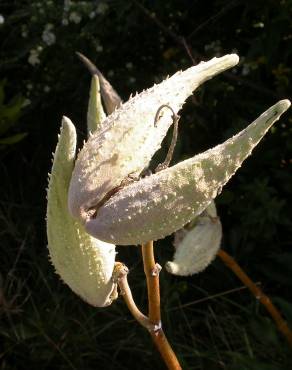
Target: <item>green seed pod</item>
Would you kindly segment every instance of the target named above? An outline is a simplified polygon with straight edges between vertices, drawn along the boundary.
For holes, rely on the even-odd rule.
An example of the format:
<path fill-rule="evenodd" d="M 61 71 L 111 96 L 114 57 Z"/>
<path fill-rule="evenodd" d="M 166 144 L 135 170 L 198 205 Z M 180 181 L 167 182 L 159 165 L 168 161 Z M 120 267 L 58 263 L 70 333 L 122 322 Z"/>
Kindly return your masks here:
<path fill-rule="evenodd" d="M 75 160 L 76 142 L 76 131 L 74 126 L 68 118 L 64 117 L 57 147 L 55 152 L 51 176 L 50 177 L 48 191 L 47 224 L 48 247 L 51 261 L 63 281 L 78 295 L 85 301 L 94 306 L 101 307 L 109 305 L 116 297 L 116 285 L 111 279 L 115 261 L 115 246 L 92 237 L 85 231 L 83 226 L 69 214 L 67 206 L 68 190 Z M 100 102 L 98 83 L 98 79 L 95 75 L 92 81 L 88 111 L 88 130 L 100 128 L 101 119 L 104 115 Z"/>

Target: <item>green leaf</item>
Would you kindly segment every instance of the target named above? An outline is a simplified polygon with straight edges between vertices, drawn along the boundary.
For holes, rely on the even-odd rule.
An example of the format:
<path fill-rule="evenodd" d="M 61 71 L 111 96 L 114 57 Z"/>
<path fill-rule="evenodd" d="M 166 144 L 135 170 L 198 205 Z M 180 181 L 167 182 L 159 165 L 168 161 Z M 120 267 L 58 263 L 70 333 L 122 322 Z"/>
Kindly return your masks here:
<path fill-rule="evenodd" d="M 6 133 L 16 122 L 19 118 L 20 117 L 24 99 L 20 96 L 16 96 L 6 105 L 2 105 L 0 108 L 0 135 L 2 135 Z"/>

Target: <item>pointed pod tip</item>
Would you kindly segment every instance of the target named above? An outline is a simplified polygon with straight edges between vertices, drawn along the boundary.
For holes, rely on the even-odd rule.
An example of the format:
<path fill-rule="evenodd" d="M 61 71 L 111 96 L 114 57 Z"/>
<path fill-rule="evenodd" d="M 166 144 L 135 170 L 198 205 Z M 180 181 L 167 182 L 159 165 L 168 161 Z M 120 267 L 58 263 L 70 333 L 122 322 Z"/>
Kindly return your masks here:
<path fill-rule="evenodd" d="M 68 117 L 64 116 L 62 118 L 62 127 L 65 128 L 63 127 L 67 128 L 67 129 L 72 131 L 73 129 L 75 132 L 75 127 L 71 120 Z"/>
<path fill-rule="evenodd" d="M 196 80 L 200 84 L 220 73 L 224 72 L 224 71 L 237 65 L 239 61 L 239 56 L 236 54 L 228 54 L 221 57 L 215 57 L 207 61 L 204 61 L 195 66 L 190 68 L 190 72 L 191 71 L 196 73 Z"/>
<path fill-rule="evenodd" d="M 96 84 L 96 87 L 98 91 L 100 87 L 100 79 L 98 75 L 96 74 L 95 73 L 92 77 L 92 82 Z"/>
<path fill-rule="evenodd" d="M 265 112 L 262 114 L 267 114 L 273 118 L 274 116 L 274 121 L 278 120 L 282 114 L 286 111 L 287 111 L 291 104 L 291 103 L 288 99 L 284 99 L 279 101 L 271 107 Z"/>
<path fill-rule="evenodd" d="M 228 66 L 228 68 L 230 68 L 238 64 L 239 60 L 239 56 L 236 54 L 227 54 L 221 57 L 215 57 L 212 59 L 214 62 L 222 64 Z M 204 63 L 206 63 L 205 61 Z"/>
<path fill-rule="evenodd" d="M 225 58 L 228 58 L 230 62 L 230 64 L 235 65 L 237 65 L 239 61 L 239 56 L 236 54 L 229 54 L 225 56 L 227 57 Z"/>
<path fill-rule="evenodd" d="M 283 99 L 285 100 L 280 100 L 277 104 L 276 102 L 276 106 L 282 114 L 284 112 L 291 106 L 291 102 L 287 99 Z"/>
<path fill-rule="evenodd" d="M 77 51 L 75 52 L 78 57 L 85 66 L 89 71 L 92 75 L 98 74 L 99 76 L 100 72 L 93 62 L 89 59 L 83 54 Z"/>
<path fill-rule="evenodd" d="M 62 116 L 62 124 L 67 123 L 72 121 L 66 116 Z"/>

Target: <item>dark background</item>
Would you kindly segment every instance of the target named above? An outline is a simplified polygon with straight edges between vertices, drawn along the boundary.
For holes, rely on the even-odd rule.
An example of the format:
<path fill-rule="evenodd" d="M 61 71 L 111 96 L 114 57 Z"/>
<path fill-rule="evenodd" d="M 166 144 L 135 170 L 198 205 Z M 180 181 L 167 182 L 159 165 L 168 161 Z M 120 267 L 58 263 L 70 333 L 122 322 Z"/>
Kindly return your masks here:
<path fill-rule="evenodd" d="M 95 62 L 125 101 L 131 93 L 151 86 L 179 69 L 184 69 L 199 61 L 237 51 L 241 59 L 239 66 L 204 84 L 183 108 L 174 162 L 180 161 L 221 142 L 244 127 L 268 107 L 281 98 L 291 98 L 292 0 L 174 1 L 68 1 L 0 0 L 0 99 L 0 246 L 0 369 L 165 369 L 146 331 L 134 321 L 120 298 L 109 308 L 97 309 L 89 306 L 72 293 L 58 278 L 48 260 L 45 224 L 47 175 L 50 170 L 52 153 L 55 149 L 62 114 L 69 116 L 76 125 L 80 141 L 86 137 L 85 123 L 90 76 L 75 55 L 75 51 L 81 51 Z M 204 272 L 189 278 L 172 277 L 163 269 L 161 276 L 162 313 L 165 332 L 185 369 L 287 370 L 292 368 L 291 350 L 266 311 L 223 263 L 217 259 Z M 292 116 L 290 110 L 270 131 L 216 200 L 224 231 L 222 247 L 230 253 L 271 298 L 292 327 L 292 221 L 291 212 L 292 180 Z M 146 292 L 139 248 L 120 246 L 118 258 L 130 267 L 129 281 L 138 306 L 146 312 Z M 158 261 L 162 266 L 173 255 L 172 236 L 157 243 L 155 249 Z M 167 137 L 163 148 L 156 156 L 157 163 L 164 158 L 171 137 Z"/>

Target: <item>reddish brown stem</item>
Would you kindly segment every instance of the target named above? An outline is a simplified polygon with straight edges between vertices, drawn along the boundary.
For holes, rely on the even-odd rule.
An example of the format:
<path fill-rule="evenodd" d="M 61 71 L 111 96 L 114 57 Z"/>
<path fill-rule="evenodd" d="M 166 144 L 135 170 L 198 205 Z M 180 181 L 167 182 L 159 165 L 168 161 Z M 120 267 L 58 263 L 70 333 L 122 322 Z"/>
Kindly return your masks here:
<path fill-rule="evenodd" d="M 264 294 L 262 290 L 255 284 L 230 255 L 221 249 L 220 249 L 217 254 L 221 259 L 235 274 L 247 287 L 260 302 L 265 306 L 267 310 L 270 314 L 275 322 L 279 330 L 286 338 L 290 346 L 292 347 L 292 332 L 278 310 L 273 304 L 268 296 Z"/>
<path fill-rule="evenodd" d="M 166 365 L 169 370 L 182 370 L 182 368 L 179 363 L 177 358 L 168 341 L 161 327 L 159 331 L 155 333 L 151 333 L 151 335 L 152 339 L 160 353 Z"/>
<path fill-rule="evenodd" d="M 160 297 L 159 274 L 159 270 L 160 268 L 155 262 L 153 247 L 153 242 L 151 241 L 142 246 L 142 254 L 145 274 L 147 282 L 148 294 L 149 316 L 150 321 L 154 324 L 160 326 L 161 321 L 160 306 Z"/>
<path fill-rule="evenodd" d="M 146 276 L 148 295 L 149 314 L 149 318 L 150 322 L 154 325 L 154 330 L 150 330 L 151 336 L 165 363 L 170 370 L 180 370 L 182 369 L 177 358 L 168 341 L 162 329 L 161 323 L 160 302 L 159 273 L 161 268 L 155 261 L 153 247 L 153 242 L 151 241 L 142 246 L 142 254 L 144 267 L 144 271 Z"/>

